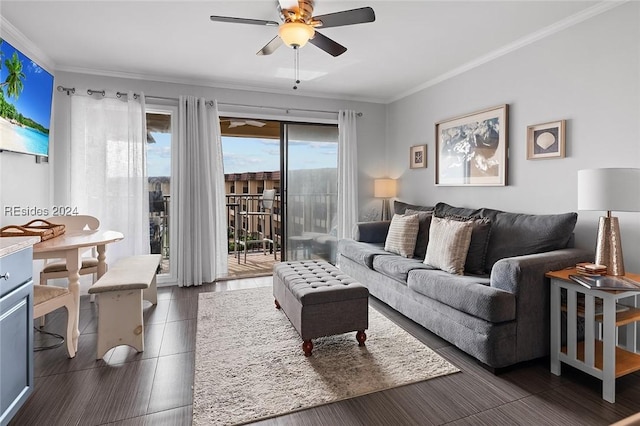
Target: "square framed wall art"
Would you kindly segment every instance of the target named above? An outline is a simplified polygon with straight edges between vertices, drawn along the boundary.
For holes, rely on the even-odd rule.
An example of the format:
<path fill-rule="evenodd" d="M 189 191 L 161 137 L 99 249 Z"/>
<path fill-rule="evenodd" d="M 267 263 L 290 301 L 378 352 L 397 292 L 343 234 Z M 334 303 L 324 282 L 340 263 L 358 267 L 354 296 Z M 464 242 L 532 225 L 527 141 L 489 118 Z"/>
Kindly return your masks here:
<path fill-rule="evenodd" d="M 507 182 L 508 138 L 508 104 L 502 105 L 438 122 L 435 126 L 436 136 L 436 165 L 435 184 L 441 186 L 505 186 Z"/>
<path fill-rule="evenodd" d="M 565 120 L 558 120 L 560 121 L 551 122 L 529 126 L 527 128 L 527 159 L 538 159 L 561 158 L 565 158 Z"/>
<path fill-rule="evenodd" d="M 427 150 L 426 152 L 427 145 L 414 145 L 416 146 L 411 146 L 410 151 L 410 169 L 421 168 L 427 168 Z"/>

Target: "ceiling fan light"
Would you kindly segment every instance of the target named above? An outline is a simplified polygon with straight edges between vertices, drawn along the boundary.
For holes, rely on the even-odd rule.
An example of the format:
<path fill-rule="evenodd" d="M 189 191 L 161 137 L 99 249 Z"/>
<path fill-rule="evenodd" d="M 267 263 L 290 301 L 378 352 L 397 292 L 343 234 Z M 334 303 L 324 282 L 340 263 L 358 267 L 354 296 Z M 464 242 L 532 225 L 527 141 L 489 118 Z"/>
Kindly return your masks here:
<path fill-rule="evenodd" d="M 304 23 L 298 22 L 287 22 L 280 25 L 279 30 L 279 36 L 287 46 L 292 47 L 296 46 L 300 48 L 304 46 L 315 33 L 314 28 Z"/>

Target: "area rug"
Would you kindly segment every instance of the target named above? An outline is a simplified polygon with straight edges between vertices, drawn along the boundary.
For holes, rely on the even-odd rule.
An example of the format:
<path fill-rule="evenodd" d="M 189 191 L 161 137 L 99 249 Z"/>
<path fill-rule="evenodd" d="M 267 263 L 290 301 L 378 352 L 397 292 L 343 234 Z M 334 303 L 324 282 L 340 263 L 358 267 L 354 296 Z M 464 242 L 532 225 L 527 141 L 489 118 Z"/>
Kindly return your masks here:
<path fill-rule="evenodd" d="M 253 289 L 200 294 L 199 298 L 194 382 L 193 425 L 220 425 L 244 423 L 287 413 L 453 373 L 459 370 L 370 306 L 366 346 L 358 347 L 354 332 L 314 340 L 313 356 L 305 357 L 301 348 L 302 340 L 283 312 L 275 309 L 271 286 Z"/>

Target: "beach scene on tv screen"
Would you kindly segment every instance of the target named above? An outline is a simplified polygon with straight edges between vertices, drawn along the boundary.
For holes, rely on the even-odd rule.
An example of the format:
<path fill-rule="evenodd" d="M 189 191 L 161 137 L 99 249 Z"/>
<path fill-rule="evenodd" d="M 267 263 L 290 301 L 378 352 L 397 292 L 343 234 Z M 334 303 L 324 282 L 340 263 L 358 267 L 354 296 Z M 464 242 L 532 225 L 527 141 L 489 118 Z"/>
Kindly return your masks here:
<path fill-rule="evenodd" d="M 0 150 L 4 150 L 44 156 L 48 156 L 50 119 L 53 84 L 53 76 L 10 44 L 5 40 L 0 39 Z"/>

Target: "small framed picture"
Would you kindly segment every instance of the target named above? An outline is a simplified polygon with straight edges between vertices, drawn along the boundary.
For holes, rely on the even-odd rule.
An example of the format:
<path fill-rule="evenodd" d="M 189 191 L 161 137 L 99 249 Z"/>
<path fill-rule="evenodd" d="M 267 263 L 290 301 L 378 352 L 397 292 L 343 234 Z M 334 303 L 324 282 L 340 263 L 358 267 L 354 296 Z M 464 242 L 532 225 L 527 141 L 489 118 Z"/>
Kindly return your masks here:
<path fill-rule="evenodd" d="M 527 128 L 527 159 L 565 158 L 565 120 L 552 122 L 529 126 Z"/>
<path fill-rule="evenodd" d="M 421 168 L 426 168 L 427 164 L 426 151 L 426 145 L 415 145 L 410 148 L 410 169 Z"/>

